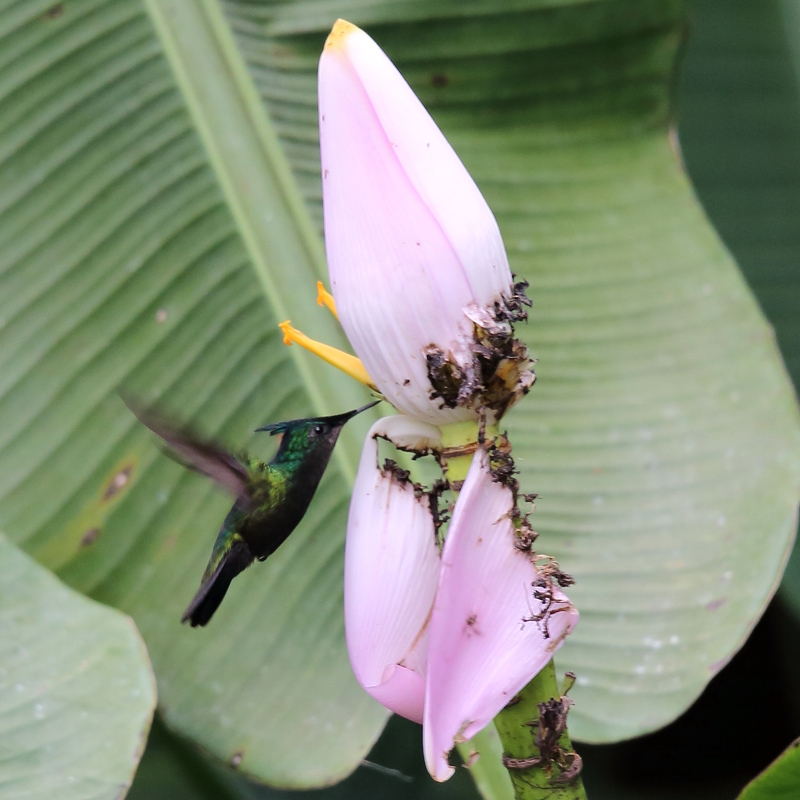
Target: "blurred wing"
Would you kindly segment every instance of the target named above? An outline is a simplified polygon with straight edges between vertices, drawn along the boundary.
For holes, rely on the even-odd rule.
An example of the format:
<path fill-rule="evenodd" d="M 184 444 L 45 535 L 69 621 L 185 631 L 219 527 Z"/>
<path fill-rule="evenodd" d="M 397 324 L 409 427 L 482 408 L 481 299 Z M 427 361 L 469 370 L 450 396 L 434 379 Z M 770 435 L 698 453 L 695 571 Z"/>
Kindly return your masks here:
<path fill-rule="evenodd" d="M 181 430 L 151 411 L 143 411 L 123 398 L 128 407 L 140 421 L 165 442 L 169 449 L 168 454 L 174 455 L 181 464 L 208 477 L 237 497 L 243 495 L 248 476 L 246 468 L 230 453 L 216 444 L 200 440 L 188 431 Z"/>

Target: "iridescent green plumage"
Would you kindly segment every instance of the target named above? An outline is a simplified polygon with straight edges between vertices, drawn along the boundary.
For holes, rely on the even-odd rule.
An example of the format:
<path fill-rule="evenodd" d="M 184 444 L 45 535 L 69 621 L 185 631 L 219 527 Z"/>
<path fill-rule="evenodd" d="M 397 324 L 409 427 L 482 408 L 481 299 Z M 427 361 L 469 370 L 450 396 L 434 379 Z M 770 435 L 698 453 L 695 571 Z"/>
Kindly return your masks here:
<path fill-rule="evenodd" d="M 282 437 L 277 453 L 268 464 L 246 454 L 235 456 L 214 444 L 202 441 L 190 434 L 177 430 L 155 417 L 135 411 L 140 420 L 162 439 L 185 466 L 210 477 L 233 494 L 236 500 L 221 526 L 199 589 L 182 618 L 193 626 L 205 625 L 221 602 L 232 580 L 256 559 L 263 561 L 285 541 L 304 516 L 327 466 L 342 427 L 352 417 L 377 403 L 373 403 L 353 411 L 334 416 L 303 419 L 272 424 L 259 429 Z"/>

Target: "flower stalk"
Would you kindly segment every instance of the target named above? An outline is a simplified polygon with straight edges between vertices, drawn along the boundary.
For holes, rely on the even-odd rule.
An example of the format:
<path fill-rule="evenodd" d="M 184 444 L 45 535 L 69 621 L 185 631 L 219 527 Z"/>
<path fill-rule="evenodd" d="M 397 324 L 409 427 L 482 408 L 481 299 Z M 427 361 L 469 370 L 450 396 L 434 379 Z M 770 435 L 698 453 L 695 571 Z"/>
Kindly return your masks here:
<path fill-rule="evenodd" d="M 442 433 L 442 450 L 439 457 L 442 468 L 455 501 L 471 466 L 474 454 L 478 446 L 479 430 L 479 425 L 477 421 L 469 420 L 462 422 L 439 426 Z M 489 427 L 490 435 L 497 434 L 497 425 Z"/>
<path fill-rule="evenodd" d="M 494 722 L 504 749 L 504 764 L 509 772 L 517 800 L 587 800 L 580 774 L 582 761 L 572 748 L 566 725 L 566 715 L 571 702 L 566 695 L 569 685 L 559 688 L 552 659 L 519 694 L 516 698 L 497 715 Z M 574 676 L 566 680 L 571 684 Z"/>

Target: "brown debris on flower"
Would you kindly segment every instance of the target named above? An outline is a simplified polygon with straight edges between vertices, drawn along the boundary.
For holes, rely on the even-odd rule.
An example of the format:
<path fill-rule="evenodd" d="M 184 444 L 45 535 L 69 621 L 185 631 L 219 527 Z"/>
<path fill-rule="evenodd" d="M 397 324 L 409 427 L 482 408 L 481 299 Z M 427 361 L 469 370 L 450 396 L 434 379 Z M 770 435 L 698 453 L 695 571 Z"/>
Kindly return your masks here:
<path fill-rule="evenodd" d="M 510 295 L 495 302 L 492 311 L 472 304 L 463 311 L 472 324 L 472 336 L 469 342 L 461 344 L 466 353 L 445 352 L 440 346 L 431 343 L 424 350 L 432 399 L 440 399 L 444 408 L 466 408 L 476 410 L 480 407 L 490 410 L 498 421 L 511 406 L 529 391 L 536 379 L 526 345 L 514 335 L 513 323 L 527 319 L 525 307 L 531 304 L 524 292 L 526 281 L 515 284 Z"/>

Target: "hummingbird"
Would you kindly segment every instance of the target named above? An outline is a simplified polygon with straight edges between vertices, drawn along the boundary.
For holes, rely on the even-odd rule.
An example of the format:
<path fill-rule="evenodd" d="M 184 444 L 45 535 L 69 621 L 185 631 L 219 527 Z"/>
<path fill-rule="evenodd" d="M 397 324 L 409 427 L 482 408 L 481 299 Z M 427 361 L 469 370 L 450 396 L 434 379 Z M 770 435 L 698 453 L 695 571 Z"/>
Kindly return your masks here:
<path fill-rule="evenodd" d="M 233 579 L 257 559 L 263 561 L 287 539 L 305 515 L 327 466 L 342 428 L 353 417 L 382 401 L 378 400 L 354 410 L 333 416 L 299 419 L 269 424 L 255 430 L 282 436 L 276 455 L 267 463 L 245 453 L 234 455 L 218 445 L 172 426 L 157 417 L 129 406 L 138 419 L 163 440 L 176 459 L 186 467 L 210 478 L 236 498 L 217 535 L 200 587 L 180 620 L 194 627 L 206 625 L 222 601 Z"/>

